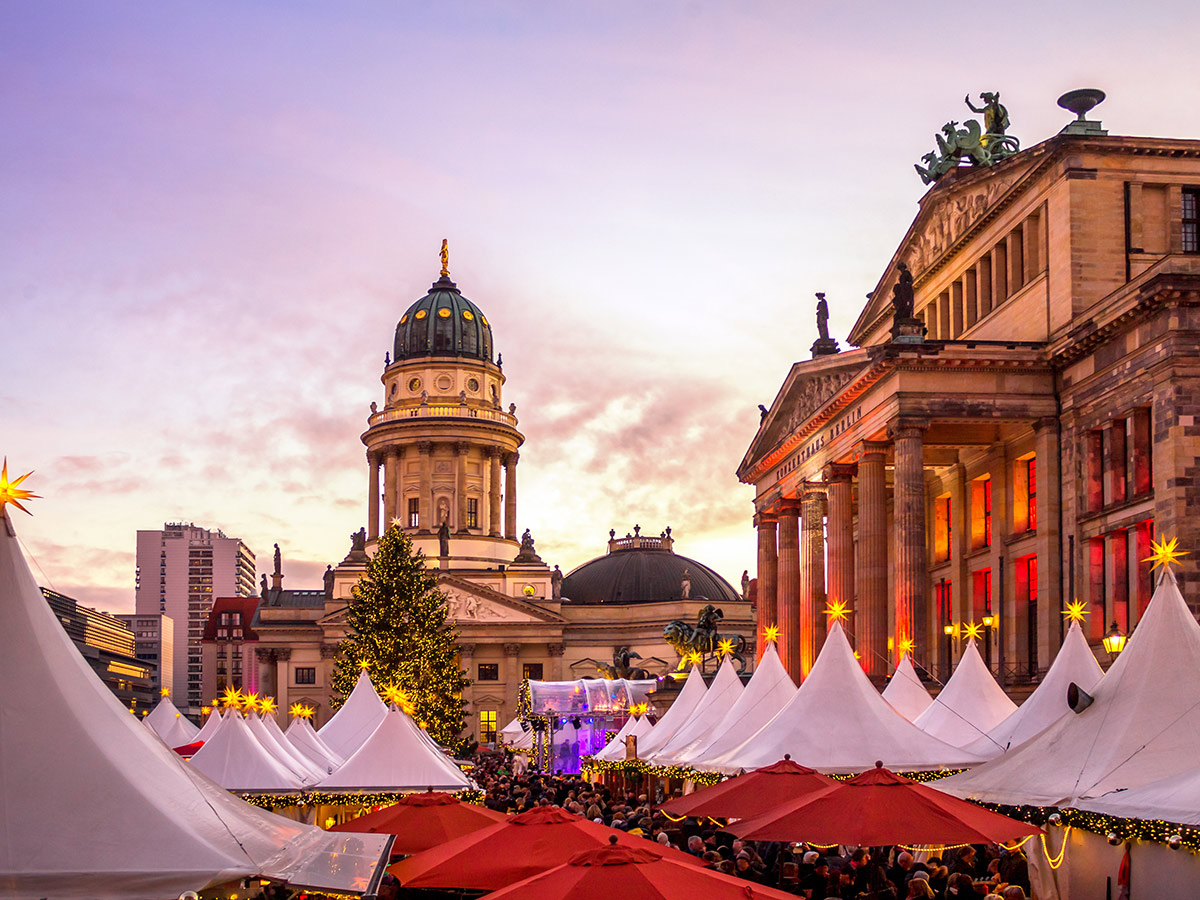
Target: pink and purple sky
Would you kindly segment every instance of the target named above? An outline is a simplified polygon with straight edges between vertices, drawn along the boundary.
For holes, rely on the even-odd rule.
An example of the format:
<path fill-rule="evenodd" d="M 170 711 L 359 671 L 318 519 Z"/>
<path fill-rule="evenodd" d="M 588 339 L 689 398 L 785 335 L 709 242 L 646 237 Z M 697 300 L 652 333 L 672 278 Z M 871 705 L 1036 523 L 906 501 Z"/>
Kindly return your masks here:
<path fill-rule="evenodd" d="M 969 117 L 962 95 L 998 88 L 1026 147 L 1052 135 L 1070 119 L 1053 101 L 1072 87 L 1101 86 L 1110 97 L 1095 113 L 1113 133 L 1200 137 L 1197 4 L 1018 3 L 989 7 L 812 2 L 216 2 L 189 4 L 41 0 L 0 9 L 0 296 L 3 308 L 0 450 L 43 498 L 16 525 L 46 584 L 106 610 L 132 609 L 135 531 L 182 519 L 244 538 L 268 567 L 272 542 L 282 544 L 289 587 L 318 587 L 326 563 L 340 560 L 365 517 L 366 472 L 360 437 L 397 318 L 436 278 L 439 241 L 450 239 L 452 277 L 491 318 L 523 432 L 519 517 L 547 561 L 568 570 L 603 551 L 608 530 L 674 528 L 678 551 L 710 564 L 734 583 L 754 562 L 751 492 L 733 473 L 786 372 L 814 341 L 813 292 L 828 293 L 834 337 L 843 338 L 911 219 L 924 189 L 912 168 L 944 121 Z"/>

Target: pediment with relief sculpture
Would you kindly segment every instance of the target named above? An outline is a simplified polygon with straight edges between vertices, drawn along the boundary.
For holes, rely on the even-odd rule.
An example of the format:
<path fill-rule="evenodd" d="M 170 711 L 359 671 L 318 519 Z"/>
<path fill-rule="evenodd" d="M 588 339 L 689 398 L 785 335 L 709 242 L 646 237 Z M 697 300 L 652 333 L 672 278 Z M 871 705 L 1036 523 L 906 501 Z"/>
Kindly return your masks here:
<path fill-rule="evenodd" d="M 511 597 L 487 587 L 475 584 L 463 578 L 451 575 L 443 575 L 438 578 L 438 587 L 446 594 L 448 617 L 460 625 L 487 624 L 560 624 L 565 621 L 562 617 L 525 600 Z"/>

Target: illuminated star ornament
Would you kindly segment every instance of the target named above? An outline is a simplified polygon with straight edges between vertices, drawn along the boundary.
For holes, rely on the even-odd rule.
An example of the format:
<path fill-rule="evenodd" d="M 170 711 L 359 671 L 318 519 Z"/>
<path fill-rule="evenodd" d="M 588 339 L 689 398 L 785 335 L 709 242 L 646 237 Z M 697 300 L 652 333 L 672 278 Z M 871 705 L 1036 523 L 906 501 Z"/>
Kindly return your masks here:
<path fill-rule="evenodd" d="M 366 670 L 370 668 L 370 662 L 365 659 L 359 662 L 359 666 L 361 670 Z"/>
<path fill-rule="evenodd" d="M 165 698 L 170 696 L 170 691 L 168 687 L 164 687 L 160 689 L 160 695 Z"/>
<path fill-rule="evenodd" d="M 848 618 L 847 602 L 840 600 L 831 601 L 824 613 L 830 618 L 828 620 L 830 624 L 836 622 L 846 622 Z"/>
<path fill-rule="evenodd" d="M 10 482 L 7 472 L 7 460 L 5 456 L 0 473 L 0 514 L 2 514 L 5 505 L 10 503 L 28 514 L 33 515 L 19 501 L 41 498 L 27 489 L 23 489 L 18 486 L 32 474 L 32 470 Z"/>
<path fill-rule="evenodd" d="M 687 659 L 688 663 L 692 665 L 700 665 L 703 660 L 703 656 L 701 652 L 695 650 L 688 654 Z"/>
<path fill-rule="evenodd" d="M 899 647 L 903 655 L 904 654 L 911 654 L 915 646 L 912 638 L 904 638 L 899 643 Z"/>
<path fill-rule="evenodd" d="M 730 656 L 733 652 L 733 641 L 727 638 L 722 640 L 718 643 L 717 652 L 720 657 Z"/>
<path fill-rule="evenodd" d="M 296 702 L 291 705 L 289 709 L 289 714 L 295 718 L 311 718 L 314 711 L 313 709 L 300 702 Z"/>
<path fill-rule="evenodd" d="M 234 709 L 240 708 L 242 704 L 242 696 L 239 689 L 232 687 L 227 687 L 224 692 L 222 698 L 222 704 L 227 709 L 233 708 Z"/>
<path fill-rule="evenodd" d="M 259 703 L 259 709 L 263 714 L 272 715 L 277 708 L 277 703 L 273 697 L 264 697 Z"/>
<path fill-rule="evenodd" d="M 1068 622 L 1076 622 L 1083 623 L 1089 611 L 1085 602 L 1076 600 L 1067 604 L 1066 609 L 1062 611 L 1062 615 L 1067 617 Z"/>
<path fill-rule="evenodd" d="M 983 626 L 974 622 L 970 622 L 963 625 L 963 633 L 967 639 L 980 639 L 982 636 Z"/>
<path fill-rule="evenodd" d="M 1164 538 L 1159 541 L 1151 541 L 1152 555 L 1142 561 L 1153 562 L 1151 571 L 1161 566 L 1166 570 L 1172 565 L 1181 565 L 1179 558 L 1189 553 L 1178 550 L 1178 538 L 1173 537 L 1169 539 Z"/>
<path fill-rule="evenodd" d="M 764 640 L 767 642 L 777 642 L 781 631 L 777 625 L 769 625 L 764 630 Z"/>

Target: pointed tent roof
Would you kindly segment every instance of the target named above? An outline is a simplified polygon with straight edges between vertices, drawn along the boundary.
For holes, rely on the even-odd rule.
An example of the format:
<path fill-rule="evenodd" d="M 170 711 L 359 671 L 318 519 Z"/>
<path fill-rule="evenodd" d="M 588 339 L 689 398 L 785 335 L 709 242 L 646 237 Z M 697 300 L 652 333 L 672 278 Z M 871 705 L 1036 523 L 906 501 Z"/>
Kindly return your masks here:
<path fill-rule="evenodd" d="M 677 753 L 675 758 L 681 763 L 696 765 L 718 757 L 740 745 L 747 735 L 756 733 L 791 700 L 797 689 L 781 662 L 775 645 L 772 641 L 767 647 L 751 679 L 726 716 L 708 735 L 694 742 Z"/>
<path fill-rule="evenodd" d="M 0 742 L 0 883 L 19 896 L 50 896 L 64 900 L 94 898 L 101 883 L 107 899 L 170 896 L 243 877 L 268 877 L 315 889 L 362 892 L 371 885 L 376 864 L 387 855 L 388 842 L 371 835 L 333 835 L 252 807 L 214 784 L 176 755 L 130 715 L 85 662 L 45 602 L 22 555 L 6 512 L 0 510 L 0 605 L 6 625 L 0 633 Z M 70 815 L 62 814 L 62 798 L 71 798 Z M 330 865 L 336 853 L 340 871 Z"/>
<path fill-rule="evenodd" d="M 470 787 L 471 783 L 452 761 L 421 738 L 421 730 L 409 716 L 394 706 L 388 709 L 382 722 L 346 762 L 320 783 L 321 790 L 378 790 L 395 791 L 411 789 L 423 789 L 455 791 Z"/>
<path fill-rule="evenodd" d="M 158 734 L 169 747 L 179 747 L 196 741 L 200 729 L 184 717 L 173 704 L 168 696 L 164 695 L 161 700 L 144 720 L 145 724 Z"/>
<path fill-rule="evenodd" d="M 625 758 L 625 737 L 631 733 L 642 717 L 630 716 L 610 741 L 599 751 L 594 754 L 594 759 L 602 761 L 617 761 Z"/>
<path fill-rule="evenodd" d="M 193 739 L 194 742 L 202 742 L 207 740 L 215 730 L 223 718 L 221 712 L 218 708 L 214 707 L 205 721 L 197 734 Z"/>
<path fill-rule="evenodd" d="M 698 767 L 730 772 L 769 765 L 789 754 L 797 763 L 828 773 L 846 773 L 872 769 L 878 759 L 895 770 L 922 771 L 973 764 L 979 759 L 962 749 L 955 748 L 927 734 L 896 712 L 872 685 L 854 655 L 840 622 L 834 624 L 810 673 L 788 704 L 757 733 L 747 736 L 738 747 Z"/>
<path fill-rule="evenodd" d="M 323 742 L 307 718 L 295 717 L 284 734 L 288 742 L 318 766 L 322 766 L 329 772 L 341 765 L 345 760 Z"/>
<path fill-rule="evenodd" d="M 265 749 L 277 760 L 282 763 L 306 786 L 315 784 L 328 774 L 324 769 L 318 769 L 290 745 L 282 735 L 278 738 L 272 734 L 262 716 L 252 712 L 245 720 L 251 732 Z"/>
<path fill-rule="evenodd" d="M 365 669 L 361 673 L 350 695 L 329 721 L 317 731 L 324 742 L 343 758 L 349 758 L 376 728 L 386 715 L 387 709 L 374 687 Z"/>
<path fill-rule="evenodd" d="M 1072 622 L 1062 646 L 1053 663 L 1037 688 L 1014 712 L 988 733 L 967 746 L 971 750 L 986 758 L 991 758 L 1012 749 L 1034 736 L 1070 711 L 1066 700 L 1068 687 L 1073 682 L 1090 693 L 1104 674 L 1090 648 L 1078 622 Z"/>
<path fill-rule="evenodd" d="M 726 656 L 719 667 L 711 685 L 689 719 L 653 756 L 651 761 L 657 764 L 672 764 L 678 762 L 680 753 L 698 740 L 707 740 L 739 699 L 744 690 L 741 680 L 734 668 L 730 657 Z"/>
<path fill-rule="evenodd" d="M 972 638 L 968 644 L 956 669 L 941 691 L 924 712 L 914 720 L 914 724 L 929 734 L 955 746 L 966 747 L 1002 722 L 1018 709 L 992 677 Z"/>
<path fill-rule="evenodd" d="M 908 654 L 904 653 L 881 696 L 898 712 L 912 722 L 931 705 L 932 699 L 917 673 Z"/>
<path fill-rule="evenodd" d="M 1125 649 L 1094 689 L 1094 702 L 1080 713 L 1061 717 L 1042 732 L 1002 756 L 965 773 L 938 782 L 938 788 L 962 797 L 1015 805 L 1064 806 L 1182 774 L 1194 768 L 1200 736 L 1200 627 L 1181 596 L 1173 574 L 1167 571 Z"/>
<path fill-rule="evenodd" d="M 699 667 L 694 665 L 691 669 L 683 687 L 671 706 L 656 724 L 653 731 L 644 741 L 639 740 L 638 754 L 640 758 L 647 758 L 658 751 L 688 720 L 707 692 Z"/>
<path fill-rule="evenodd" d="M 226 714 L 220 725 L 191 759 L 191 765 L 227 790 L 298 790 L 302 783 L 295 773 L 260 743 L 241 714 L 234 712 Z"/>

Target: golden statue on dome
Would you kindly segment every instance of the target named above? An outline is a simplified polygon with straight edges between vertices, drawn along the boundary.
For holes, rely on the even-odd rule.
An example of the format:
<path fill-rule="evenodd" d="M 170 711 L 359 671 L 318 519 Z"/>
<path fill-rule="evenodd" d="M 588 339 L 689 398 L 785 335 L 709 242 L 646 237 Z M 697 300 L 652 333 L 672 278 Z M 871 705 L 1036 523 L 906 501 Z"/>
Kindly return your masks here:
<path fill-rule="evenodd" d="M 441 263 L 440 276 L 447 277 L 449 276 L 448 267 L 448 261 L 449 257 L 448 248 L 448 243 L 447 239 L 443 239 L 439 255 Z"/>

